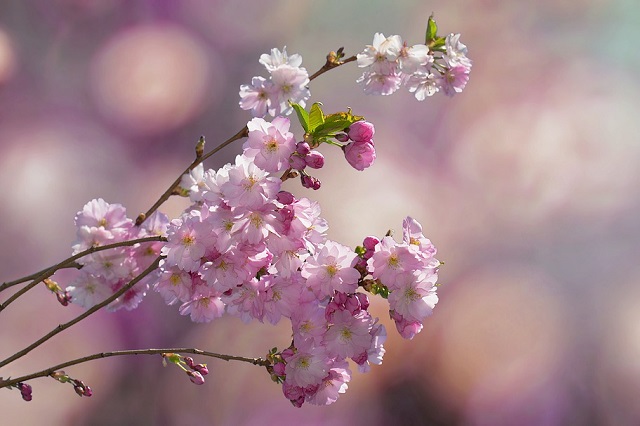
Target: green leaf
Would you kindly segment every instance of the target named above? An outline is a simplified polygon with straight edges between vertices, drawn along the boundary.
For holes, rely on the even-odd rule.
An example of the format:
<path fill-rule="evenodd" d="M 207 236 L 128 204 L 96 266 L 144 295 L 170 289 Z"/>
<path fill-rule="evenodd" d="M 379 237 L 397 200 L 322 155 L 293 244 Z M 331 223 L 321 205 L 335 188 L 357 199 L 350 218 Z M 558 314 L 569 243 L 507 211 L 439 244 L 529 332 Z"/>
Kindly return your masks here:
<path fill-rule="evenodd" d="M 364 119 L 364 116 L 356 116 L 352 114 L 350 109 L 346 112 L 340 112 L 329 115 L 325 117 L 324 123 L 320 125 L 313 130 L 313 136 L 315 140 L 328 136 L 332 136 L 343 131 L 352 125 L 353 123 Z"/>
<path fill-rule="evenodd" d="M 425 43 L 428 47 L 437 37 L 437 25 L 434 19 L 433 18 L 433 14 L 429 17 L 428 22 L 427 28 L 426 30 Z"/>
<path fill-rule="evenodd" d="M 309 115 L 305 109 L 300 105 L 296 103 L 291 103 L 291 105 L 295 111 L 300 122 L 305 132 L 309 132 Z"/>
<path fill-rule="evenodd" d="M 325 119 L 324 114 L 321 107 L 322 103 L 317 102 L 312 105 L 309 115 L 309 125 L 308 132 L 313 132 L 320 125 L 324 123 Z"/>

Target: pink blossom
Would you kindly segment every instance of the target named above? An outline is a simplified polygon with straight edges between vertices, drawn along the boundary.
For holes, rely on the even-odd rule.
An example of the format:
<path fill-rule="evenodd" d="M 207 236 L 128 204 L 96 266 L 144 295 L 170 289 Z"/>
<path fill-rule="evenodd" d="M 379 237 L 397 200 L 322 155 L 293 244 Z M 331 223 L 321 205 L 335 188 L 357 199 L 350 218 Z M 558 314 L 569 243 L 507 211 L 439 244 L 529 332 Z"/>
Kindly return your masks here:
<path fill-rule="evenodd" d="M 275 90 L 272 82 L 258 76 L 253 77 L 250 85 L 240 85 L 240 100 L 239 104 L 241 109 L 246 110 L 251 110 L 252 115 L 255 117 L 264 117 L 268 111 L 270 103 L 269 101 L 272 96 L 272 92 Z"/>
<path fill-rule="evenodd" d="M 327 375 L 322 381 L 315 392 L 307 396 L 307 399 L 310 404 L 319 405 L 328 405 L 334 403 L 338 399 L 339 395 L 345 393 L 348 388 L 347 384 L 351 378 L 351 373 L 346 362 L 342 362 L 340 363 L 335 363 Z"/>
<path fill-rule="evenodd" d="M 390 235 L 382 239 L 376 246 L 373 256 L 367 261 L 368 269 L 372 274 L 374 278 L 378 279 L 385 285 L 391 289 L 395 288 L 397 277 L 408 271 L 420 270 L 423 266 L 423 261 L 413 252 L 409 248 L 407 244 L 397 244 Z"/>
<path fill-rule="evenodd" d="M 471 60 L 467 56 L 467 46 L 460 42 L 460 34 L 449 34 L 445 39 L 445 45 L 446 53 L 443 58 L 449 67 L 454 67 L 460 65 L 470 69 L 472 65 Z"/>
<path fill-rule="evenodd" d="M 259 62 L 266 67 L 266 69 L 270 72 L 276 69 L 282 65 L 288 65 L 294 67 L 300 67 L 302 63 L 302 59 L 301 55 L 297 54 L 288 55 L 285 46 L 282 51 L 276 48 L 271 49 L 271 54 L 262 54 L 260 57 Z"/>
<path fill-rule="evenodd" d="M 190 273 L 184 271 L 175 266 L 165 268 L 163 264 L 161 264 L 162 272 L 154 288 L 164 299 L 166 304 L 171 305 L 177 302 L 177 301 L 184 302 L 188 301 L 191 297 L 192 278 Z"/>
<path fill-rule="evenodd" d="M 249 135 L 243 146 L 244 150 L 244 154 L 247 158 L 252 159 L 257 166 L 268 172 L 277 172 L 289 165 L 289 158 L 295 150 L 295 142 L 293 134 L 289 130 L 290 123 L 289 119 L 278 116 L 271 123 L 267 122 L 261 118 L 254 118 L 247 125 L 249 131 Z"/>
<path fill-rule="evenodd" d="M 433 57 L 429 52 L 429 48 L 423 44 L 418 44 L 411 47 L 403 46 L 398 57 L 398 62 L 400 70 L 404 73 L 408 75 L 412 74 L 417 71 L 421 67 L 423 67 L 433 62 Z"/>
<path fill-rule="evenodd" d="M 419 101 L 422 101 L 438 92 L 441 85 L 435 75 L 429 72 L 421 72 L 419 71 L 412 74 L 407 81 L 407 86 L 410 92 L 414 93 L 415 98 Z"/>
<path fill-rule="evenodd" d="M 410 217 L 406 217 L 403 221 L 403 242 L 409 245 L 409 248 L 416 251 L 421 256 L 426 259 L 431 259 L 436 253 L 436 249 L 429 239 L 424 236 L 422 230 L 422 225 L 414 219 Z"/>
<path fill-rule="evenodd" d="M 229 180 L 225 183 L 221 185 L 221 189 L 225 196 L 227 205 L 233 207 L 242 207 L 248 209 L 258 208 L 274 198 L 280 189 L 281 182 L 279 178 L 271 176 L 265 171 L 256 166 L 251 160 L 245 156 L 236 156 L 236 164 L 229 169 Z"/>
<path fill-rule="evenodd" d="M 269 113 L 273 116 L 290 114 L 293 110 L 289 103 L 297 103 L 304 107 L 306 101 L 310 96 L 310 90 L 306 87 L 309 83 L 309 77 L 305 68 L 291 66 L 284 63 L 271 71 L 271 80 L 273 84 L 273 90 L 270 95 L 270 102 Z"/>
<path fill-rule="evenodd" d="M 357 170 L 361 171 L 371 166 L 374 162 L 376 158 L 376 154 L 375 149 L 372 143 L 364 142 L 351 142 L 344 147 L 345 158 L 350 165 Z"/>
<path fill-rule="evenodd" d="M 287 362 L 285 370 L 286 374 L 286 381 L 295 386 L 306 387 L 320 384 L 325 377 L 329 369 L 329 360 L 326 354 L 322 350 L 308 351 L 299 350 L 293 356 L 286 360 Z"/>
<path fill-rule="evenodd" d="M 355 252 L 349 248 L 334 241 L 327 241 L 320 249 L 317 253 L 307 259 L 301 270 L 302 277 L 307 279 L 307 284 L 320 299 L 326 296 L 332 295 L 334 291 L 339 291 L 347 293 L 355 292 L 360 274 L 354 267 L 357 256 Z"/>
<path fill-rule="evenodd" d="M 320 307 L 317 302 L 300 303 L 296 306 L 291 317 L 293 331 L 294 341 L 299 348 L 309 347 L 310 348 L 322 345 L 323 336 L 327 329 L 327 322 L 325 318 L 325 312 L 324 308 Z"/>
<path fill-rule="evenodd" d="M 372 325 L 371 316 L 365 311 L 359 311 L 356 315 L 352 315 L 349 311 L 343 310 L 339 310 L 332 315 L 331 324 L 324 337 L 323 344 L 330 356 L 344 358 L 355 356 L 367 350 L 371 345 L 371 341 L 372 337 L 369 333 Z"/>
<path fill-rule="evenodd" d="M 392 73 L 395 66 L 395 62 L 399 55 L 403 45 L 401 37 L 397 35 L 386 37 L 381 33 L 375 33 L 372 45 L 367 45 L 364 51 L 357 55 L 357 62 L 359 67 L 371 67 L 375 73 L 388 74 Z"/>
<path fill-rule="evenodd" d="M 162 248 L 162 254 L 166 256 L 166 261 L 167 265 L 174 265 L 186 271 L 193 272 L 198 271 L 202 259 L 208 246 L 214 243 L 216 236 L 206 222 L 202 222 L 202 215 L 200 211 L 194 210 L 183 216 L 183 219 L 174 219 L 169 226 L 167 233 L 168 243 Z"/>
<path fill-rule="evenodd" d="M 209 322 L 222 316 L 224 312 L 225 306 L 219 296 L 217 296 L 210 292 L 209 294 L 197 294 L 189 301 L 182 304 L 179 309 L 180 315 L 190 315 L 191 320 L 194 322 Z"/>
<path fill-rule="evenodd" d="M 419 321 L 411 321 L 406 319 L 400 314 L 390 310 L 390 317 L 394 320 L 397 330 L 402 337 L 409 340 L 413 339 L 413 337 L 421 331 L 424 325 Z"/>
<path fill-rule="evenodd" d="M 299 305 L 300 301 L 301 282 L 302 280 L 299 274 L 292 274 L 286 279 L 280 276 L 268 275 L 261 277 L 261 281 L 265 281 L 264 316 L 271 324 L 277 324 L 282 316 L 290 318 Z"/>
<path fill-rule="evenodd" d="M 255 278 L 245 282 L 233 291 L 230 296 L 224 296 L 223 300 L 226 302 L 228 314 L 239 316 L 242 321 L 246 323 L 250 322 L 253 318 L 262 322 L 266 297 L 265 280 L 259 281 Z"/>
<path fill-rule="evenodd" d="M 469 79 L 470 68 L 462 65 L 457 65 L 445 71 L 443 75 L 438 78 L 438 81 L 444 93 L 448 96 L 452 96 L 463 91 Z"/>
<path fill-rule="evenodd" d="M 188 191 L 191 201 L 196 202 L 202 200 L 202 192 L 208 189 L 205 182 L 204 177 L 204 165 L 200 163 L 188 173 L 184 174 L 181 179 L 180 187 Z"/>
<path fill-rule="evenodd" d="M 381 95 L 385 96 L 390 95 L 397 91 L 400 87 L 402 82 L 401 76 L 394 72 L 387 73 L 385 74 L 372 71 L 365 71 L 360 78 L 355 81 L 362 85 L 365 93 L 369 95 Z"/>
<path fill-rule="evenodd" d="M 91 247 L 104 245 L 123 240 L 127 237 L 133 225 L 133 221 L 126 217 L 126 210 L 121 204 L 110 204 L 101 199 L 93 199 L 85 205 L 82 210 L 77 213 L 75 219 L 75 224 L 77 228 L 77 238 L 76 243 L 72 246 L 74 255 Z"/>
<path fill-rule="evenodd" d="M 110 286 L 107 281 L 103 278 L 91 275 L 91 274 L 82 271 L 76 280 L 72 284 L 65 289 L 70 293 L 72 303 L 77 304 L 85 308 L 89 308 L 107 299 L 112 293 Z"/>
<path fill-rule="evenodd" d="M 399 276 L 395 286 L 388 298 L 390 309 L 401 315 L 406 321 L 421 321 L 432 313 L 432 311 L 438 301 L 435 284 L 438 276 L 434 273 L 408 272 Z"/>

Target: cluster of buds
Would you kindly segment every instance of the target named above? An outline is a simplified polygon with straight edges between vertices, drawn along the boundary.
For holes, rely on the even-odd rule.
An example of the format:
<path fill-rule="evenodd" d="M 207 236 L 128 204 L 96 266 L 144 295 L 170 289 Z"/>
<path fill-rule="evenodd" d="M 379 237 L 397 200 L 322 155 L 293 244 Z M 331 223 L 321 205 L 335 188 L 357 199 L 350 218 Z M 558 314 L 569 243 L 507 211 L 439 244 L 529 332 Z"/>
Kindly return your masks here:
<path fill-rule="evenodd" d="M 72 384 L 77 395 L 81 397 L 89 397 L 93 395 L 92 389 L 80 380 L 72 378 L 63 371 L 55 371 L 49 376 L 61 383 L 70 383 Z"/>
<path fill-rule="evenodd" d="M 205 380 L 204 378 L 209 372 L 206 364 L 195 364 L 193 358 L 186 356 L 181 356 L 180 354 L 170 353 L 162 353 L 163 365 L 166 366 L 168 361 L 181 368 L 187 375 L 192 383 L 199 385 L 204 384 Z"/>

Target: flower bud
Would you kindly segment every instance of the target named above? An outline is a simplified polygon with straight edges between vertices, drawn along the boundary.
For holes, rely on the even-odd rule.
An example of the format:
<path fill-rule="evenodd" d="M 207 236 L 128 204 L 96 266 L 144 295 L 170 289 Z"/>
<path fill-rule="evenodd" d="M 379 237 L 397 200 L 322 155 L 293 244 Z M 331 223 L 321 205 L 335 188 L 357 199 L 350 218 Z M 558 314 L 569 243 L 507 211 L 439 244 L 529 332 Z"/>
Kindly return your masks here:
<path fill-rule="evenodd" d="M 348 130 L 348 134 L 349 138 L 355 142 L 370 142 L 373 146 L 373 138 L 375 131 L 373 124 L 369 122 L 365 121 L 357 121 L 350 126 Z"/>
<path fill-rule="evenodd" d="M 301 175 L 301 179 L 302 185 L 303 187 L 312 189 L 316 190 L 320 188 L 321 184 L 319 180 L 318 179 L 308 175 Z"/>
<path fill-rule="evenodd" d="M 278 202 L 285 205 L 289 205 L 295 202 L 295 198 L 291 192 L 285 191 L 281 191 L 277 194 L 276 198 Z"/>
<path fill-rule="evenodd" d="M 308 143 L 303 141 L 296 144 L 296 152 L 302 156 L 306 156 L 310 151 L 310 147 Z"/>
<path fill-rule="evenodd" d="M 200 372 L 196 371 L 186 371 L 187 375 L 188 375 L 191 382 L 197 385 L 201 385 L 205 382 L 204 378 Z"/>
<path fill-rule="evenodd" d="M 209 372 L 207 367 L 206 364 L 197 364 L 192 367 L 192 368 L 203 376 L 207 375 Z"/>
<path fill-rule="evenodd" d="M 22 399 L 25 401 L 31 401 L 32 399 L 32 387 L 28 384 L 21 382 L 16 385 L 19 390 L 20 390 Z"/>
<path fill-rule="evenodd" d="M 324 157 L 320 152 L 313 150 L 315 151 L 310 151 L 308 155 L 305 158 L 306 165 L 311 168 L 315 169 L 319 169 L 323 167 L 324 165 Z"/>
<path fill-rule="evenodd" d="M 345 133 L 340 133 L 335 135 L 335 139 L 339 141 L 340 142 L 347 142 L 350 140 L 348 135 Z"/>
<path fill-rule="evenodd" d="M 351 142 L 343 148 L 346 159 L 351 166 L 357 170 L 361 171 L 369 167 L 374 163 L 376 156 L 375 149 L 372 143 L 366 142 Z"/>
<path fill-rule="evenodd" d="M 297 155 L 294 154 L 289 157 L 289 166 L 293 169 L 299 170 L 303 170 L 306 168 L 307 164 L 304 157 Z"/>

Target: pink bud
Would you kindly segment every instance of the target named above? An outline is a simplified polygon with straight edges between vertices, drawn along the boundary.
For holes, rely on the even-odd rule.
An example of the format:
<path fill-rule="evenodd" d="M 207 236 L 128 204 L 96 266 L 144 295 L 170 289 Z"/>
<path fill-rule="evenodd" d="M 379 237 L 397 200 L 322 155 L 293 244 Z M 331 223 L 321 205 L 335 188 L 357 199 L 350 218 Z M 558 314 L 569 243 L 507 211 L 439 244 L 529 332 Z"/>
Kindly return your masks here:
<path fill-rule="evenodd" d="M 302 156 L 306 156 L 310 151 L 310 147 L 308 143 L 306 142 L 298 142 L 296 146 L 296 152 Z"/>
<path fill-rule="evenodd" d="M 319 169 L 323 167 L 324 165 L 324 156 L 319 152 L 314 150 L 314 151 L 309 152 L 305 158 L 306 165 L 311 168 L 315 169 Z"/>
<path fill-rule="evenodd" d="M 301 175 L 301 179 L 302 185 L 303 187 L 312 189 L 316 190 L 320 188 L 321 184 L 319 180 L 318 179 L 308 175 Z"/>
<path fill-rule="evenodd" d="M 203 376 L 207 375 L 208 373 L 209 372 L 207 367 L 206 364 L 198 364 L 193 366 L 193 369 L 198 372 Z"/>
<path fill-rule="evenodd" d="M 365 121 L 357 121 L 350 126 L 348 130 L 348 135 L 350 139 L 356 142 L 370 142 L 373 146 L 373 138 L 375 131 L 373 124 L 369 122 Z"/>
<path fill-rule="evenodd" d="M 200 372 L 196 371 L 186 371 L 187 375 L 188 375 L 191 382 L 197 385 L 201 385 L 205 382 L 204 378 Z"/>
<path fill-rule="evenodd" d="M 341 142 L 345 142 L 349 141 L 349 136 L 345 133 L 340 133 L 335 135 L 336 140 L 340 141 Z"/>
<path fill-rule="evenodd" d="M 359 292 L 355 294 L 355 296 L 359 301 L 361 310 L 367 310 L 370 304 L 368 297 L 365 293 L 361 293 Z"/>
<path fill-rule="evenodd" d="M 295 198 L 292 193 L 291 193 L 287 191 L 281 191 L 277 194 L 276 198 L 278 202 L 285 205 L 289 205 L 295 202 Z"/>
<path fill-rule="evenodd" d="M 280 376 L 284 376 L 286 367 L 285 363 L 280 362 L 273 364 L 273 370 L 276 375 Z"/>
<path fill-rule="evenodd" d="M 307 165 L 305 158 L 302 157 L 294 154 L 289 157 L 289 166 L 293 169 L 300 170 L 304 170 Z"/>
<path fill-rule="evenodd" d="M 374 250 L 376 245 L 381 241 L 377 238 L 373 236 L 369 236 L 365 238 L 363 242 L 363 246 L 368 250 Z"/>
<path fill-rule="evenodd" d="M 375 149 L 372 143 L 366 142 L 352 142 L 343 147 L 346 159 L 351 166 L 357 170 L 361 171 L 369 167 L 374 163 L 376 156 Z"/>

